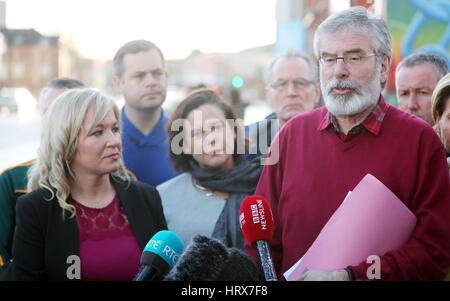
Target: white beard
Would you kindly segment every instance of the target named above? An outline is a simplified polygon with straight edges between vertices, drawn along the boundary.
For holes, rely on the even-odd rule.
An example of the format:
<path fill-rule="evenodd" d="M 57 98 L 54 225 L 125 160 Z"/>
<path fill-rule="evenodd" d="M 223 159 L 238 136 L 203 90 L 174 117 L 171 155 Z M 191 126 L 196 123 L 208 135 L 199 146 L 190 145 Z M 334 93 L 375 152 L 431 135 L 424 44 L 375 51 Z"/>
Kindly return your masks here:
<path fill-rule="evenodd" d="M 375 71 L 375 74 L 368 87 L 362 87 L 355 82 L 350 80 L 342 80 L 334 79 L 325 86 L 321 74 L 321 82 L 320 80 L 321 90 L 325 104 L 329 112 L 335 116 L 353 116 L 363 112 L 370 107 L 374 107 L 377 103 L 382 90 L 380 82 L 381 70 L 381 66 L 378 65 Z M 354 89 L 354 93 L 347 95 L 334 95 L 330 92 L 337 87 Z"/>

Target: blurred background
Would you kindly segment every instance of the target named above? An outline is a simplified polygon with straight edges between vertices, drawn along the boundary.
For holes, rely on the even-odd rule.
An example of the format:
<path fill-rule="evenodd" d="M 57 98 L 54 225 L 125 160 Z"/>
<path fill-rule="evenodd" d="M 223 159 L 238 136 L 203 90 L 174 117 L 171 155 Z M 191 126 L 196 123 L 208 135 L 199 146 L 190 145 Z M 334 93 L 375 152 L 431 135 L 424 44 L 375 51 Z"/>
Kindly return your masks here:
<path fill-rule="evenodd" d="M 384 17 L 388 22 L 393 39 L 394 53 L 393 70 L 400 59 L 419 48 L 439 53 L 449 59 L 450 29 L 450 0 L 226 0 L 112 0 L 13 0 L 0 2 L 0 170 L 35 157 L 40 135 L 40 120 L 37 112 L 39 91 L 52 79 L 63 76 L 77 78 L 113 97 L 122 106 L 124 100 L 113 93 L 111 60 L 119 47 L 130 40 L 147 39 L 159 46 L 165 55 L 169 76 L 169 91 L 163 107 L 170 112 L 190 89 L 203 85 L 215 88 L 228 100 L 232 102 L 246 125 L 262 119 L 272 111 L 266 103 L 264 73 L 266 65 L 273 56 L 289 49 L 312 52 L 312 39 L 316 28 L 328 15 L 355 5 L 361 5 Z M 386 89 L 385 95 L 389 102 L 396 105 L 393 71 Z"/>

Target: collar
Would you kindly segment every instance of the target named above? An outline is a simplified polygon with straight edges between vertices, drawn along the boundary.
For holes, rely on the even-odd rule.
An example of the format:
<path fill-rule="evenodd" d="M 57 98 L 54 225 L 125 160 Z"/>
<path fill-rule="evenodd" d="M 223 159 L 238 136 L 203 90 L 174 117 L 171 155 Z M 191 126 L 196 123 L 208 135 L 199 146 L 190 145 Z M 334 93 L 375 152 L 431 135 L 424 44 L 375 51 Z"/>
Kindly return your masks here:
<path fill-rule="evenodd" d="M 167 139 L 166 126 L 168 122 L 168 118 L 163 110 L 161 110 L 161 114 L 160 119 L 147 136 L 139 130 L 128 118 L 125 112 L 123 107 L 121 113 L 121 119 L 123 127 L 123 137 L 130 137 L 134 141 L 140 144 L 159 144 L 163 142 Z"/>
<path fill-rule="evenodd" d="M 381 130 L 382 124 L 385 116 L 390 105 L 386 103 L 383 96 L 381 94 L 379 100 L 375 107 L 362 123 L 358 125 L 351 129 L 350 133 L 355 131 L 360 132 L 366 130 L 377 136 Z M 337 134 L 342 134 L 339 128 L 336 117 L 327 111 L 327 112 L 320 123 L 318 129 L 320 131 L 324 130 L 331 126 Z"/>

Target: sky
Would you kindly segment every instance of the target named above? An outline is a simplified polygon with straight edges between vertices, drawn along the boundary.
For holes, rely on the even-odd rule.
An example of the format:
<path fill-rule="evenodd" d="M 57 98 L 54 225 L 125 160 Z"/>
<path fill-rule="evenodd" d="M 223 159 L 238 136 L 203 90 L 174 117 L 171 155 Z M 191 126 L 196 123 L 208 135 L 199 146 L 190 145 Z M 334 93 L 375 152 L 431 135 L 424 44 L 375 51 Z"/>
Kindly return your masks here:
<path fill-rule="evenodd" d="M 112 59 L 117 49 L 126 42 L 136 39 L 147 39 L 158 45 L 168 59 L 183 59 L 195 48 L 205 52 L 234 52 L 253 47 L 274 43 L 276 39 L 276 0 L 114 0 L 7 0 L 6 5 L 6 24 L 8 28 L 34 28 L 43 34 L 60 35 L 73 38 L 81 54 L 89 58 L 105 60 Z"/>

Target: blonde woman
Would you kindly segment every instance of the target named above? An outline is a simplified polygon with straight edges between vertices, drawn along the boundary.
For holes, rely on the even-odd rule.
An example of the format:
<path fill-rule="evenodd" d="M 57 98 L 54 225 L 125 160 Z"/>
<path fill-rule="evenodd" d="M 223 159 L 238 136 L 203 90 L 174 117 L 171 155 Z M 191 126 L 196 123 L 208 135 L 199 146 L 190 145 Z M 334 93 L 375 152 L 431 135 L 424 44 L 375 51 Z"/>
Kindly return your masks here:
<path fill-rule="evenodd" d="M 28 188 L 32 192 L 19 198 L 16 209 L 16 227 L 12 251 L 14 260 L 11 266 L 13 279 L 18 280 L 70 280 L 74 279 L 89 280 L 132 280 L 139 268 L 140 255 L 145 245 L 154 233 L 167 228 L 158 192 L 148 185 L 130 180 L 126 175 L 122 161 L 121 150 L 121 141 L 118 108 L 112 100 L 93 89 L 79 89 L 66 92 L 59 97 L 50 108 L 43 121 L 43 133 L 37 160 L 30 170 Z"/>
<path fill-rule="evenodd" d="M 438 83 L 432 95 L 432 113 L 438 135 L 439 135 L 446 149 L 447 153 L 447 159 L 450 171 L 450 73 L 447 73 Z"/>

